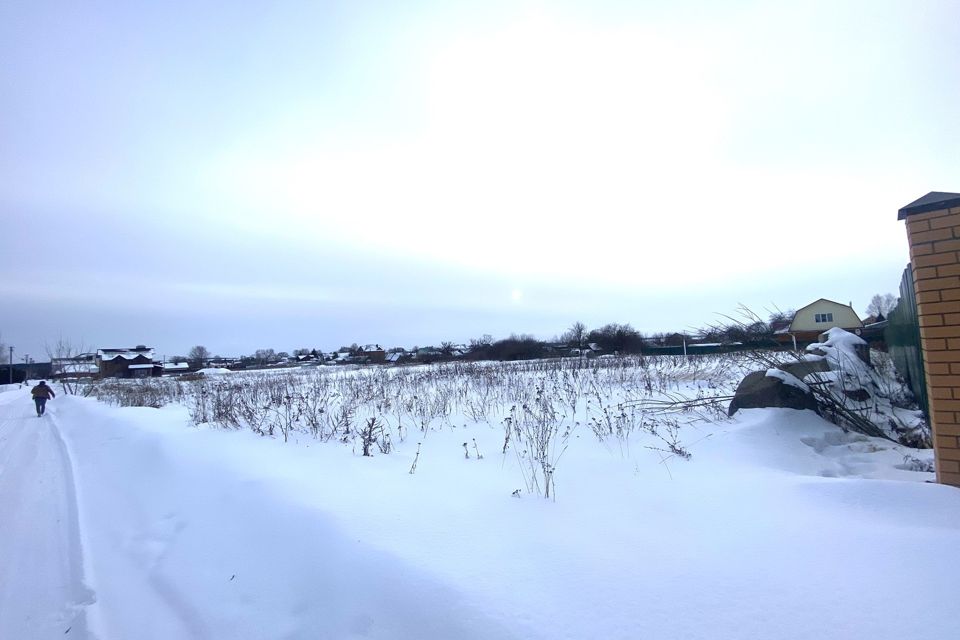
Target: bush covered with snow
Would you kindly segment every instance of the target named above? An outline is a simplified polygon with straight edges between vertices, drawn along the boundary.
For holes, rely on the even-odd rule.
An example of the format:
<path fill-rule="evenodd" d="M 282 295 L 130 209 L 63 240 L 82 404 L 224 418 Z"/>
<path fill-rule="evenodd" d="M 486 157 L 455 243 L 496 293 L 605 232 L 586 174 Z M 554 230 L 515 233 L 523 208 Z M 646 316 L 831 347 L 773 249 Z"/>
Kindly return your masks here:
<path fill-rule="evenodd" d="M 765 374 L 810 397 L 815 403 L 817 412 L 842 428 L 873 437 L 886 438 L 911 447 L 931 447 L 931 433 L 923 415 L 910 400 L 910 392 L 896 374 L 888 354 L 869 350 L 866 342 L 857 336 L 840 328 L 833 328 L 825 332 L 822 342 L 809 345 L 803 354 L 764 352 L 753 352 L 749 357 Z M 737 396 L 731 404 L 731 412 L 735 408 L 741 393 L 739 386 Z M 788 406 L 779 404 L 752 404 L 751 406 Z"/>

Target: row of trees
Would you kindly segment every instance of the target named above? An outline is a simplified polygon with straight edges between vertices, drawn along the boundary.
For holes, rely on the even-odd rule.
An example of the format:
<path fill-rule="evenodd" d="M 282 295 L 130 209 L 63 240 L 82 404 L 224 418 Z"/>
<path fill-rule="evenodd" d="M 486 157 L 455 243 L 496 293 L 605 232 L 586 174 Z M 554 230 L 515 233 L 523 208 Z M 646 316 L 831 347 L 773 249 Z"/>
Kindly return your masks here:
<path fill-rule="evenodd" d="M 588 329 L 584 323 L 578 321 L 572 324 L 567 331 L 551 341 L 542 341 L 529 334 L 515 334 L 505 339 L 494 341 L 489 335 L 470 341 L 467 358 L 479 360 L 506 360 L 529 359 L 568 354 L 576 350 L 583 352 L 592 351 L 594 347 L 602 353 L 637 354 L 654 342 L 670 344 L 670 337 L 666 334 L 647 337 L 628 324 L 610 323 L 596 329 Z"/>
<path fill-rule="evenodd" d="M 288 360 L 292 357 L 308 355 L 319 357 L 323 355 L 319 350 L 306 348 L 295 349 L 292 356 L 286 351 L 277 352 L 272 348 L 256 350 L 253 354 L 229 359 L 215 355 L 203 345 L 197 345 L 190 349 L 186 356 L 177 355 L 167 358 L 171 362 L 188 362 L 192 368 L 201 368 L 213 364 L 221 363 L 226 360 L 237 361 L 244 365 L 266 365 Z"/>
<path fill-rule="evenodd" d="M 595 344 L 604 352 L 636 353 L 640 351 L 647 340 L 645 336 L 628 324 L 611 323 L 594 330 L 588 330 L 582 322 L 575 322 L 559 340 L 574 348 L 582 349 L 590 344 Z"/>
<path fill-rule="evenodd" d="M 513 334 L 506 338 L 495 340 L 488 334 L 470 341 L 464 357 L 471 360 L 507 360 L 530 359 L 569 354 L 573 350 L 589 351 L 595 349 L 602 353 L 639 354 L 646 348 L 658 346 L 678 346 L 699 339 L 715 339 L 719 341 L 739 341 L 745 338 L 732 328 L 724 335 L 708 330 L 689 332 L 659 333 L 646 336 L 628 324 L 610 323 L 595 329 L 588 329 L 583 322 L 575 322 L 561 335 L 551 341 L 543 341 L 529 334 Z M 241 365 L 266 365 L 288 360 L 292 357 L 286 352 L 277 352 L 272 349 L 259 349 L 252 355 L 238 358 Z M 192 367 L 199 368 L 222 359 L 212 355 L 204 346 L 199 345 L 192 348 L 187 356 L 174 356 L 171 360 L 188 362 Z M 425 347 L 419 350 L 430 354 L 430 360 L 453 358 L 459 349 L 454 342 L 444 341 L 437 347 Z M 300 348 L 293 351 L 293 356 L 311 355 L 315 357 L 322 357 L 323 353 L 315 349 Z M 355 344 L 341 349 L 356 352 L 359 347 Z M 405 351 L 401 348 L 390 348 L 388 352 Z"/>

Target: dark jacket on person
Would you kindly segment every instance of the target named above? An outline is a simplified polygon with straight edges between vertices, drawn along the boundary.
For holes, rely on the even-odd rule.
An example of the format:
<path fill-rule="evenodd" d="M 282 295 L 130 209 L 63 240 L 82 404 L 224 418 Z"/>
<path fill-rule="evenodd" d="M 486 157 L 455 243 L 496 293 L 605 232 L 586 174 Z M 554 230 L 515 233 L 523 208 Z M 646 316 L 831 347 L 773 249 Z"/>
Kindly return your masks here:
<path fill-rule="evenodd" d="M 33 398 L 39 398 L 50 399 L 55 397 L 55 393 L 53 391 L 51 387 L 45 384 L 41 383 L 32 388 L 31 391 Z"/>

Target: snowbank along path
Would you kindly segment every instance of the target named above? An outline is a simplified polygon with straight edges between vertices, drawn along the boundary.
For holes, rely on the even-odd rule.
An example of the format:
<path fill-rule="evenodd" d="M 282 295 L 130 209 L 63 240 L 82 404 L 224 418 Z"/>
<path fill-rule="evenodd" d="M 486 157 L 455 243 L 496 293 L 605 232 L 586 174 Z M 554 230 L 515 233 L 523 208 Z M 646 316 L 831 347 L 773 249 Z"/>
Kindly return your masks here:
<path fill-rule="evenodd" d="M 83 398 L 59 397 L 48 405 L 48 416 L 38 420 L 25 390 L 0 394 L 0 511 L 0 582 L 0 639 L 80 638 L 202 639 L 513 638 L 502 626 L 434 577 L 341 531 L 320 511 L 293 504 L 262 483 L 234 474 L 151 429 L 176 424 L 179 413 L 146 409 L 117 410 Z"/>

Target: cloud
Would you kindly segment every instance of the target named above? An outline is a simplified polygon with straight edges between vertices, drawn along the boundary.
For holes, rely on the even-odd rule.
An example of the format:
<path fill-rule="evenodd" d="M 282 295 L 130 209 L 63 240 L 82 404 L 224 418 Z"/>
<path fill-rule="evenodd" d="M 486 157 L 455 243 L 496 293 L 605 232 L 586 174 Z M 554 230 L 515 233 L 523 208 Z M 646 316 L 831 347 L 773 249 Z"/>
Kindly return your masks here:
<path fill-rule="evenodd" d="M 58 43 L 31 62 L 40 19 L 0 45 L 17 53 L 0 75 L 17 90 L 0 107 L 11 127 L 0 157 L 0 210 L 7 235 L 0 292 L 38 313 L 22 326 L 42 325 L 59 303 L 115 326 L 130 299 L 145 314 L 187 324 L 232 313 L 254 318 L 300 314 L 303 327 L 334 325 L 341 330 L 402 331 L 400 326 L 514 327 L 518 331 L 560 330 L 574 319 L 631 321 L 640 328 L 664 328 L 749 299 L 794 306 L 821 295 L 843 299 L 894 289 L 908 252 L 895 209 L 932 189 L 956 190 L 951 142 L 960 130 L 949 125 L 959 86 L 941 79 L 956 76 L 955 25 L 949 3 L 753 3 L 497 3 L 441 5 L 428 2 L 385 12 L 301 4 L 236 13 L 201 7 L 184 35 L 181 12 L 159 8 L 145 23 L 139 11 L 118 9 L 90 23 L 68 16 L 42 34 Z M 36 252 L 37 224 L 43 224 L 44 252 Z"/>
<path fill-rule="evenodd" d="M 702 29 L 664 34 L 654 25 L 584 25 L 539 15 L 460 34 L 424 47 L 409 90 L 423 93 L 397 97 L 403 105 L 418 104 L 422 110 L 417 128 L 367 136 L 356 122 L 324 128 L 299 107 L 213 158 L 205 167 L 208 190 L 240 229 L 289 237 L 308 234 L 324 241 L 493 274 L 644 285 L 656 289 L 712 283 L 791 267 L 801 252 L 813 261 L 856 261 L 873 251 L 898 250 L 905 254 L 896 229 L 864 224 L 903 199 L 894 176 L 849 165 L 840 171 L 832 158 L 799 169 L 787 162 L 791 149 L 769 149 L 769 163 L 736 158 L 750 105 L 725 82 L 731 77 L 725 65 L 744 60 L 746 50 L 726 34 L 705 34 Z M 778 79 L 772 70 L 779 59 L 789 69 L 802 69 L 797 55 L 774 47 L 771 60 L 753 63 L 749 80 L 772 88 L 813 83 L 813 70 Z M 816 237 L 826 233 L 859 237 L 839 251 Z M 780 110 L 781 128 L 804 122 L 805 114 Z M 811 51 L 815 69 L 823 69 L 828 54 Z M 839 82 L 832 76 L 818 81 L 821 93 Z"/>

